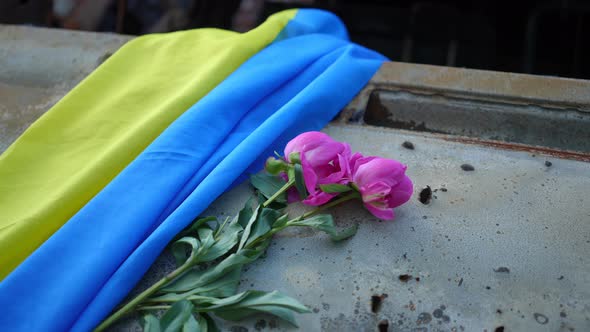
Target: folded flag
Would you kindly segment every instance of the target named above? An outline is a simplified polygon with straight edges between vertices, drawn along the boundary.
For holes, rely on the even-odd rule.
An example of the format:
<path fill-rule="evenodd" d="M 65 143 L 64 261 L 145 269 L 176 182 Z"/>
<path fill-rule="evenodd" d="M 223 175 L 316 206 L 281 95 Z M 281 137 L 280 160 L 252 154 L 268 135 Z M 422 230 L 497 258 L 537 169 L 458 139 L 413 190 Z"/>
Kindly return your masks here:
<path fill-rule="evenodd" d="M 290 10 L 273 16 L 256 29 L 244 34 L 215 29 L 204 29 L 143 36 L 130 41 L 84 80 L 35 123 L 10 147 L 0 157 L 0 254 L 0 281 L 80 209 L 120 172 L 167 127 L 193 104 L 210 91 L 245 61 L 272 42 L 295 15 L 296 10 Z"/>
<path fill-rule="evenodd" d="M 97 195 L 93 198 L 0 284 L 0 305 L 3 309 L 0 325 L 11 331 L 61 331 L 65 330 L 88 331 L 98 325 L 135 285 L 172 238 L 202 212 L 217 197 L 248 174 L 261 169 L 265 159 L 299 133 L 322 128 L 363 88 L 385 59 L 381 55 L 349 42 L 343 24 L 332 14 L 315 10 L 299 10 L 279 34 L 273 43 L 249 59 L 215 88 L 186 111 L 164 131 Z M 177 55 L 169 49 L 171 58 Z"/>

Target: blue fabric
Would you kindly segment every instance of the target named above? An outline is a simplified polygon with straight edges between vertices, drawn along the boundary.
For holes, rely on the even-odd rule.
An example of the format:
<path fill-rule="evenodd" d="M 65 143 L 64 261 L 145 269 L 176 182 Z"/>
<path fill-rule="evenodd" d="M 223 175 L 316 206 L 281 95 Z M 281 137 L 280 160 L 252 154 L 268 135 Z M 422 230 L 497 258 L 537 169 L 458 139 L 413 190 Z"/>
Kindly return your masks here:
<path fill-rule="evenodd" d="M 315 10 L 301 10 L 274 43 L 250 59 L 210 93 L 188 110 L 178 119 L 103 190 L 0 284 L 0 331 L 88 331 L 101 322 L 135 285 L 172 238 L 233 184 L 245 178 L 248 173 L 261 170 L 265 159 L 275 150 L 282 150 L 287 141 L 302 132 L 321 129 L 360 91 L 386 59 L 378 54 L 347 41 L 344 27 L 333 15 Z"/>

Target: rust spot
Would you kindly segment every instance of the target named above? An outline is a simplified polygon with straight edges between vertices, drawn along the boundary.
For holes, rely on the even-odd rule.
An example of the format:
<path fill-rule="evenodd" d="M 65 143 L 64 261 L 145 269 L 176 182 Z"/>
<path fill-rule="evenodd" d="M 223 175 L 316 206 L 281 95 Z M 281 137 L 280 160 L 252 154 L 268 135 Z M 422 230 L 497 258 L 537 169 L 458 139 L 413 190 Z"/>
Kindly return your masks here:
<path fill-rule="evenodd" d="M 399 280 L 403 282 L 407 282 L 412 279 L 412 276 L 407 274 L 402 274 L 404 275 L 399 275 Z"/>
<path fill-rule="evenodd" d="M 383 300 L 389 295 L 385 294 L 382 294 L 380 295 L 373 295 L 371 298 L 371 310 L 373 313 L 377 313 L 380 311 L 382 304 Z"/>
<path fill-rule="evenodd" d="M 563 159 L 577 160 L 579 161 L 590 162 L 590 153 L 587 153 L 549 148 L 537 146 L 533 146 L 522 144 L 488 140 L 473 138 L 452 136 L 448 135 L 436 135 L 437 137 L 450 142 L 456 142 L 475 145 L 479 145 L 493 148 L 516 151 L 522 151 L 547 155 Z"/>

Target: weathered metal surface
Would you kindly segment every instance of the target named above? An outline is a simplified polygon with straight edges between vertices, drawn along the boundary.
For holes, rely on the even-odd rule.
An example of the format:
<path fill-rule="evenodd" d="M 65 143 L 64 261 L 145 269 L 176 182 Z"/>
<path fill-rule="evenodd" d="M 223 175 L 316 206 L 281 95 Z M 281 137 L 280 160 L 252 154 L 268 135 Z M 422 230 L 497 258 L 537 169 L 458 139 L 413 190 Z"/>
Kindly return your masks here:
<path fill-rule="evenodd" d="M 37 119 L 78 83 L 131 37 L 119 35 L 49 29 L 4 25 L 0 25 L 0 154 L 32 123 Z"/>
<path fill-rule="evenodd" d="M 400 91 L 375 90 L 370 96 L 364 118 L 366 123 L 376 125 L 404 129 L 457 135 L 482 139 L 526 144 L 562 150 L 573 150 L 587 153 L 590 158 L 590 113 L 571 109 L 554 109 L 533 105 L 511 104 L 504 102 L 485 101 L 434 95 L 426 95 Z"/>
<path fill-rule="evenodd" d="M 398 159 L 408 164 L 408 172 L 415 182 L 415 194 L 410 203 L 396 210 L 397 221 L 380 223 L 355 203 L 334 211 L 337 222 L 343 226 L 359 222 L 360 232 L 348 242 L 334 245 L 324 236 L 309 231 L 279 235 L 264 260 L 257 263 L 245 273 L 244 288 L 279 289 L 300 299 L 317 312 L 299 317 L 303 331 L 375 331 L 379 321 L 387 319 L 393 331 L 482 331 L 504 326 L 507 331 L 584 331 L 590 329 L 590 259 L 587 254 L 590 249 L 590 198 L 588 194 L 590 164 L 578 161 L 564 160 L 522 152 L 501 150 L 440 140 L 436 135 L 370 127 L 333 125 L 324 130 L 337 139 L 351 142 L 353 150 Z M 215 214 L 235 212 L 247 195 L 247 188 L 238 188 L 218 200 L 209 212 Z M 430 204 L 424 205 L 417 200 L 419 191 L 428 184 L 433 189 L 435 197 Z M 378 313 L 371 312 L 371 296 L 387 294 Z M 476 169 L 471 172 L 463 171 L 459 166 L 467 162 Z M 405 141 L 413 142 L 415 149 L 410 151 L 400 145 Z M 403 275 L 412 276 L 406 283 L 399 279 Z M 252 321 L 240 325 L 252 328 L 256 321 Z"/>
<path fill-rule="evenodd" d="M 458 68 L 394 62 L 387 62 L 380 68 L 367 87 L 346 109 L 350 111 L 358 111 L 363 109 L 371 92 L 378 89 L 385 89 L 391 91 L 405 91 L 429 94 L 438 94 L 453 97 L 463 97 L 475 100 L 489 100 L 493 102 L 503 102 L 530 104 L 561 109 L 573 108 L 590 113 L 590 82 L 585 80 L 561 78 Z"/>
<path fill-rule="evenodd" d="M 431 113 L 452 111 L 443 101 L 457 97 L 474 105 L 481 103 L 539 108 L 540 113 L 548 111 L 582 114 L 590 110 L 590 82 L 584 81 L 387 62 L 333 125 L 324 130 L 338 139 L 350 142 L 354 150 L 398 159 L 408 164 L 408 172 L 415 182 L 415 197 L 406 205 L 398 209 L 396 222 L 379 223 L 355 203 L 334 210 L 337 223 L 343 226 L 360 223 L 359 233 L 349 241 L 334 245 L 324 236 L 311 231 L 299 230 L 278 235 L 265 258 L 249 267 L 243 278 L 242 287 L 269 290 L 277 289 L 299 299 L 313 309 L 314 313 L 298 316 L 302 331 L 375 331 L 379 322 L 387 318 L 390 331 L 493 331 L 502 325 L 506 331 L 590 331 L 590 194 L 590 163 L 586 162 L 585 142 L 576 142 L 572 136 L 564 147 L 579 152 L 563 151 L 564 146 L 543 143 L 531 148 L 526 140 L 489 141 L 490 137 L 445 135 L 364 125 L 365 109 L 371 93 L 379 89 L 397 97 L 404 94 L 418 110 L 421 102 Z M 0 152 L 4 149 L 28 126 L 129 37 L 17 27 L 0 26 Z M 205 214 L 226 215 L 235 212 L 248 197 L 249 188 L 243 185 L 223 195 Z M 260 317 L 248 321 L 223 325 L 225 330 L 290 330 L 282 323 L 269 317 Z M 171 268 L 171 262 L 165 253 L 144 279 L 143 286 Z M 427 185 L 433 187 L 435 198 L 426 206 L 417 200 L 418 190 Z M 126 320 L 114 330 L 133 330 L 138 328 L 136 320 Z M 371 311 L 371 298 L 386 294 L 377 313 Z M 503 110 L 502 106 L 473 111 L 476 117 Z M 387 112 L 403 107 L 394 98 Z M 459 167 L 467 162 L 476 170 L 467 173 Z M 410 151 L 400 145 L 405 141 L 413 142 L 415 149 Z M 439 105 L 428 98 L 443 98 Z M 579 126 L 582 136 L 587 127 Z M 462 114 L 472 115 L 466 107 Z"/>

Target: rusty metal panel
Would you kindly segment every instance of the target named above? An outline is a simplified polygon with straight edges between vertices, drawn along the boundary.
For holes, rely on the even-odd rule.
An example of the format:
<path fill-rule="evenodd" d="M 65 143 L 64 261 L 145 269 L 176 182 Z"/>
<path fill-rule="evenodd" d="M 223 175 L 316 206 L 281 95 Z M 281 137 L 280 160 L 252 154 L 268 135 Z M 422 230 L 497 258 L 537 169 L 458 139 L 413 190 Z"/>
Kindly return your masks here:
<path fill-rule="evenodd" d="M 335 245 L 322 235 L 306 229 L 279 233 L 265 257 L 248 268 L 242 280 L 243 289 L 281 290 L 310 306 L 314 313 L 298 316 L 302 331 L 376 331 L 379 323 L 387 320 L 390 331 L 493 331 L 502 327 L 507 331 L 590 331 L 590 183 L 589 142 L 590 81 L 399 63 L 385 63 L 368 85 L 325 131 L 337 139 L 350 142 L 354 150 L 401 160 L 409 165 L 408 172 L 415 182 L 415 199 L 397 210 L 396 222 L 380 222 L 353 203 L 333 211 L 338 225 L 360 224 L 359 233 L 351 240 Z M 130 37 L 21 27 L 0 26 L 0 151 L 4 150 L 21 132 Z M 221 216 L 236 212 L 250 194 L 245 183 L 222 196 L 205 213 Z M 224 324 L 224 331 L 267 330 L 276 331 L 293 329 L 272 318 L 263 316 L 242 322 Z M 173 267 L 169 253 L 164 253 L 136 289 L 144 287 Z M 435 191 L 431 203 L 424 205 L 417 200 L 418 192 L 427 185 Z M 118 324 L 113 330 L 127 331 L 138 329 L 137 316 Z M 413 142 L 414 150 L 402 147 L 404 141 Z M 462 170 L 464 164 L 472 165 L 473 171 Z"/>
<path fill-rule="evenodd" d="M 554 109 L 528 104 L 512 104 L 504 102 L 485 101 L 436 95 L 429 95 L 400 91 L 375 90 L 371 95 L 366 108 L 364 120 L 368 124 L 403 129 L 463 136 L 480 139 L 517 143 L 555 149 L 590 153 L 590 114 L 576 109 Z"/>

